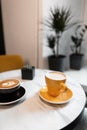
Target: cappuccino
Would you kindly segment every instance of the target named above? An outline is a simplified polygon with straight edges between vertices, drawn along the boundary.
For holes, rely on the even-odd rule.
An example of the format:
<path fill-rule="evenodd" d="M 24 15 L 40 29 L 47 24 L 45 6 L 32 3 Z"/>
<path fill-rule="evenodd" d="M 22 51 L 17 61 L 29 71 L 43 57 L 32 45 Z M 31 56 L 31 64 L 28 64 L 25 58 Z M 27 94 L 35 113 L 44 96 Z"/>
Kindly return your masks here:
<path fill-rule="evenodd" d="M 19 80 L 13 79 L 6 79 L 8 80 L 4 80 L 0 82 L 0 89 L 8 89 L 6 88 L 10 89 L 8 88 L 13 88 L 19 85 Z"/>
<path fill-rule="evenodd" d="M 60 72 L 49 72 L 51 73 L 47 73 L 46 76 L 47 77 L 50 79 L 55 80 L 64 80 L 66 78 L 64 74 Z"/>
<path fill-rule="evenodd" d="M 61 92 L 65 91 L 66 85 L 65 86 L 66 78 L 66 77 L 64 73 L 60 72 L 51 71 L 51 72 L 46 73 L 45 77 L 46 85 L 46 86 L 48 90 L 48 94 L 55 97 L 56 96 L 58 96 Z"/>

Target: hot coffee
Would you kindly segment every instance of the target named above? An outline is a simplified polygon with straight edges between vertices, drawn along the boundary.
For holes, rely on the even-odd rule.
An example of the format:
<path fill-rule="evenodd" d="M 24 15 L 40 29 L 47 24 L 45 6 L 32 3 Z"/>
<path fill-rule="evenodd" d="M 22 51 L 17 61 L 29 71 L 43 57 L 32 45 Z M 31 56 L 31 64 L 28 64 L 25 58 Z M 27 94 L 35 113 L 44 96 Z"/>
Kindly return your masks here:
<path fill-rule="evenodd" d="M 6 88 L 10 89 L 8 88 L 14 88 L 14 87 L 19 85 L 19 80 L 13 79 L 6 79 L 8 80 L 4 80 L 0 82 L 0 89 L 3 88 L 5 89 Z"/>
<path fill-rule="evenodd" d="M 0 82 L 0 93 L 10 93 L 16 90 L 20 87 L 20 83 L 19 80 L 15 79 L 6 79 L 8 80 L 4 80 Z"/>
<path fill-rule="evenodd" d="M 48 90 L 49 95 L 54 96 L 58 96 L 59 93 L 64 91 L 66 87 L 65 82 L 66 82 L 66 78 L 65 74 L 61 72 L 57 72 L 53 71 L 54 72 L 48 72 L 45 76 L 46 85 Z"/>
<path fill-rule="evenodd" d="M 55 80 L 65 80 L 66 78 L 64 74 L 60 72 L 49 72 L 51 73 L 47 73 L 46 76 L 47 77 L 50 79 Z"/>

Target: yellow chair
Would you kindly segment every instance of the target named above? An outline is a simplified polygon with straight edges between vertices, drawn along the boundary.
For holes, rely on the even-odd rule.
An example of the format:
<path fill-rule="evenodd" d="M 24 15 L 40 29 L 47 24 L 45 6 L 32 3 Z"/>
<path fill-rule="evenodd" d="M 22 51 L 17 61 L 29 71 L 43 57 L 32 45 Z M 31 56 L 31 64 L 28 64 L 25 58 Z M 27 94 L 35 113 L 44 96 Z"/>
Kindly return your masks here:
<path fill-rule="evenodd" d="M 21 69 L 23 66 L 24 65 L 22 57 L 19 55 L 0 55 L 0 72 L 9 71 L 10 70 Z"/>

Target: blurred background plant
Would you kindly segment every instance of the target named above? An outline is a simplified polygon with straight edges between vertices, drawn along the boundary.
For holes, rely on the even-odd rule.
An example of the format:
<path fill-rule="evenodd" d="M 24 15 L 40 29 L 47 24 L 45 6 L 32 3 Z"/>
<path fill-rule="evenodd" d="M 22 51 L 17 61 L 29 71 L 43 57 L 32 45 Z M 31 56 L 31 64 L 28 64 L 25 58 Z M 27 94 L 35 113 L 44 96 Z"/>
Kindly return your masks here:
<path fill-rule="evenodd" d="M 54 56 L 55 54 L 55 36 L 51 35 L 49 36 L 47 36 L 48 48 L 49 46 L 52 50 Z"/>
<path fill-rule="evenodd" d="M 75 35 L 72 35 L 71 38 L 72 42 L 73 40 L 74 45 L 71 45 L 71 49 L 73 53 L 78 54 L 82 53 L 81 52 L 82 43 L 84 40 L 84 36 L 87 30 L 87 25 L 85 24 L 80 24 L 76 26 L 75 31 Z"/>
<path fill-rule="evenodd" d="M 48 55 L 48 61 L 49 69 L 53 70 L 64 71 L 66 66 L 66 55 L 64 54 L 59 53 L 62 52 L 58 49 L 60 49 L 60 43 L 61 45 L 60 39 L 62 38 L 62 34 L 66 31 L 71 28 L 77 24 L 77 22 L 73 22 L 72 19 L 72 15 L 71 10 L 69 7 L 68 9 L 63 7 L 62 8 L 56 7 L 52 8 L 50 8 L 49 16 L 48 17 L 45 21 L 45 24 L 48 28 L 49 29 L 47 37 L 48 47 L 51 49 L 52 53 L 49 57 Z M 66 42 L 62 43 L 65 44 L 65 43 Z"/>
<path fill-rule="evenodd" d="M 51 32 L 52 30 L 52 35 L 51 33 L 48 37 L 47 35 L 48 46 L 52 49 L 53 49 L 52 51 L 54 56 L 57 57 L 59 56 L 59 42 L 63 32 L 65 31 L 77 23 L 71 23 L 72 16 L 71 14 L 71 10 L 69 9 L 67 9 L 63 7 L 61 9 L 57 7 L 53 8 L 55 9 L 50 8 L 50 11 L 48 19 L 46 19 L 45 24 L 50 30 Z M 54 31 L 54 35 L 53 33 Z"/>

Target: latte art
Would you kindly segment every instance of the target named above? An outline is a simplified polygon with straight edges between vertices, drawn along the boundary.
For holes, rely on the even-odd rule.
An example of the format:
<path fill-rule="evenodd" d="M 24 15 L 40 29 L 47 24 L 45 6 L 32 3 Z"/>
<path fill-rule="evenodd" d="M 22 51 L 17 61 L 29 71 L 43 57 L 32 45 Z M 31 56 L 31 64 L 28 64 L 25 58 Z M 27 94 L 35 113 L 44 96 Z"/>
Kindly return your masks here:
<path fill-rule="evenodd" d="M 2 87 L 8 87 L 16 84 L 15 83 L 14 81 L 9 81 L 5 83 L 2 83 Z"/>
<path fill-rule="evenodd" d="M 2 89 L 13 88 L 19 85 L 19 80 L 13 79 L 6 79 L 8 80 L 4 80 L 0 82 L 0 88 Z"/>

